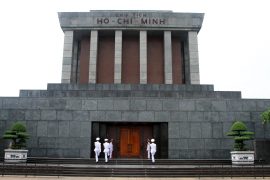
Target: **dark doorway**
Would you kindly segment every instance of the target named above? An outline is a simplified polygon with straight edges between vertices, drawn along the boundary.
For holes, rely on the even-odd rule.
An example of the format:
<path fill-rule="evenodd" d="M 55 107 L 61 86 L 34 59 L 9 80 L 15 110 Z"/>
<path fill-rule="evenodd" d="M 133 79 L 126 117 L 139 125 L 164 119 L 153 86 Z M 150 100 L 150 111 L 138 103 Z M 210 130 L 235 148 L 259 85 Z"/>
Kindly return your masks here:
<path fill-rule="evenodd" d="M 105 138 L 113 139 L 114 149 L 113 154 L 113 158 L 147 158 L 147 154 L 146 149 L 147 139 L 156 138 L 157 150 L 156 158 L 168 158 L 168 127 L 167 123 L 147 123 L 115 122 L 93 122 L 92 127 L 92 138 L 91 157 L 94 157 L 93 148 L 93 144 L 96 137 L 101 137 L 101 143 L 103 144 Z M 101 152 L 101 157 L 105 156 Z"/>

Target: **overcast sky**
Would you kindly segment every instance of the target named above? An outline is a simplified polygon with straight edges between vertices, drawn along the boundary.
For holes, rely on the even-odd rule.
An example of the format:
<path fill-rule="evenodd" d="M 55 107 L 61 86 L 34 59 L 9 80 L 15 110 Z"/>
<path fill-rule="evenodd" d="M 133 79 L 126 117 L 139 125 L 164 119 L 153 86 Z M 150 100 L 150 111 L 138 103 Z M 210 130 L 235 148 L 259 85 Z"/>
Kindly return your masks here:
<path fill-rule="evenodd" d="M 205 13 L 203 24 L 198 36 L 200 71 L 201 84 L 213 84 L 216 91 L 242 91 L 242 98 L 270 98 L 270 21 L 269 0 L 0 0 L 0 96 L 19 96 L 19 89 L 46 89 L 47 83 L 61 83 L 61 72 L 64 36 L 59 24 L 57 12 L 72 11 L 107 10 L 171 10 L 175 12 L 196 12 Z"/>

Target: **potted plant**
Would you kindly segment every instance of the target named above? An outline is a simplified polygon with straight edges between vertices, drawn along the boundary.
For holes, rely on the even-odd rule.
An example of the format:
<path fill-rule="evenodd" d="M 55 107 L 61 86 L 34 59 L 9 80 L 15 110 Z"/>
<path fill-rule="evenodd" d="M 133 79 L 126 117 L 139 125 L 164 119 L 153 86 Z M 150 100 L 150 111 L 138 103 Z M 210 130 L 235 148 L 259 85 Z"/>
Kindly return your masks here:
<path fill-rule="evenodd" d="M 234 140 L 234 149 L 231 153 L 232 164 L 240 165 L 247 164 L 254 164 L 254 151 L 251 151 L 247 149 L 244 142 L 253 139 L 254 132 L 249 132 L 244 122 L 240 121 L 235 121 L 232 125 L 229 132 L 227 134 L 228 136 L 232 136 Z"/>
<path fill-rule="evenodd" d="M 26 129 L 25 125 L 20 122 L 15 122 L 12 126 L 10 130 L 8 130 L 4 133 L 3 138 L 6 139 L 10 140 L 9 146 L 8 149 L 5 149 L 5 162 L 26 162 L 28 150 L 24 149 L 26 146 L 26 141 L 29 137 L 29 135 L 26 131 Z"/>

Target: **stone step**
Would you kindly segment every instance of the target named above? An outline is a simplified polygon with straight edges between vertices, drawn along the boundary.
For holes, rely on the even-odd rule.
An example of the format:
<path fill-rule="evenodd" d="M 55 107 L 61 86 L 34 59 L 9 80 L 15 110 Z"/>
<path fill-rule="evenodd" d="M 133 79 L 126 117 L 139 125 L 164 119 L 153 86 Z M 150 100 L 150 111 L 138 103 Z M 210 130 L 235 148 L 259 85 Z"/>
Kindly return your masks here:
<path fill-rule="evenodd" d="M 94 159 L 70 158 L 51 158 L 29 157 L 27 163 L 20 163 L 16 164 L 12 163 L 4 163 L 3 158 L 1 159 L 0 170 L 2 176 L 7 175 L 24 175 L 53 176 L 67 176 L 104 177 L 270 177 L 270 166 L 263 161 L 255 161 L 255 165 L 249 166 L 235 166 L 231 165 L 231 161 L 226 159 L 188 159 L 190 160 L 182 159 L 157 159 L 155 164 L 152 164 L 150 160 L 146 159 L 113 159 L 106 163 L 101 160 L 100 162 L 96 163 Z"/>
<path fill-rule="evenodd" d="M 75 97 L 87 98 L 87 97 L 91 98 L 110 97 L 147 97 L 151 98 L 152 97 L 165 98 L 188 99 L 241 99 L 241 92 L 233 91 L 193 91 L 181 92 L 183 91 L 178 92 L 174 91 L 168 92 L 170 91 L 126 91 L 106 90 L 102 91 L 94 90 L 42 90 L 21 90 L 20 93 L 20 97 L 52 97 L 56 98 Z"/>
<path fill-rule="evenodd" d="M 50 83 L 48 84 L 47 85 L 47 90 L 91 90 L 104 91 L 102 90 L 109 91 L 115 91 L 113 90 L 120 91 L 183 91 L 210 91 L 214 91 L 214 87 L 213 85 L 209 85 L 193 84 L 194 85 L 182 84 L 179 85 L 175 84 L 124 84 L 56 84 Z"/>
<path fill-rule="evenodd" d="M 236 166 L 238 167 L 228 165 L 220 166 L 206 165 L 208 166 L 194 166 L 192 167 L 180 166 L 176 168 L 170 168 L 170 166 L 164 166 L 162 167 L 154 165 L 144 166 L 125 166 L 125 168 L 110 165 L 102 166 L 97 165 L 95 166 L 69 165 L 65 165 L 61 164 L 57 165 L 53 164 L 40 164 L 27 163 L 23 164 L 2 164 L 0 167 L 0 171 L 2 176 L 7 175 L 21 175 L 56 176 L 75 176 L 98 177 L 270 177 L 270 167 L 265 165 L 257 166 Z"/>
<path fill-rule="evenodd" d="M 157 159 L 155 163 L 155 165 L 210 165 L 230 165 L 232 160 L 222 159 L 172 159 Z M 28 157 L 27 162 L 29 163 L 48 164 L 89 164 L 96 165 L 95 159 L 91 158 L 92 159 L 72 158 L 48 158 L 32 157 Z M 100 165 L 152 165 L 152 164 L 151 160 L 147 159 L 112 159 L 107 163 L 104 162 L 104 159 L 99 159 L 101 160 L 97 163 Z M 261 164 L 264 162 L 262 161 L 260 162 L 256 161 L 257 164 Z"/>

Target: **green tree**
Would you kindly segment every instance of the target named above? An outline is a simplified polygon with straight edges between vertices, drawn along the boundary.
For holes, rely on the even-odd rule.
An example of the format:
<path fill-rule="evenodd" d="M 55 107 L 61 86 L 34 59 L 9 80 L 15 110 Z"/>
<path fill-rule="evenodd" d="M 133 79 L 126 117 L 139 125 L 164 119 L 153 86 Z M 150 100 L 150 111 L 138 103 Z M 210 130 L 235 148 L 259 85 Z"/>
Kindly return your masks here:
<path fill-rule="evenodd" d="M 10 130 L 7 130 L 3 136 L 4 139 L 8 139 L 13 141 L 12 142 L 11 148 L 14 149 L 21 149 L 25 147 L 26 147 L 26 139 L 30 138 L 29 137 L 29 135 L 26 131 L 26 129 L 25 125 L 20 122 L 15 122 L 12 126 Z"/>
<path fill-rule="evenodd" d="M 262 122 L 263 124 L 270 123 L 270 109 L 267 110 L 261 113 Z"/>
<path fill-rule="evenodd" d="M 249 132 L 244 122 L 240 121 L 235 121 L 232 125 L 229 132 L 227 134 L 228 136 L 232 136 L 234 140 L 234 150 L 239 151 L 243 151 L 248 150 L 245 148 L 245 144 L 244 141 L 251 140 L 253 139 L 254 132 Z"/>

